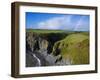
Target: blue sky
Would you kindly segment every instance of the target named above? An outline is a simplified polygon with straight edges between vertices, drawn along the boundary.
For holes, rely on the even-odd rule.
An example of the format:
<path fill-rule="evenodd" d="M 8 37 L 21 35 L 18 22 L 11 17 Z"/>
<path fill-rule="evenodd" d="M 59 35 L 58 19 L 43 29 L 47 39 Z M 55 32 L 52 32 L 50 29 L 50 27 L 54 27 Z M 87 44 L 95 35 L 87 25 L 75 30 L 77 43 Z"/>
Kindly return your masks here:
<path fill-rule="evenodd" d="M 63 30 L 78 31 L 89 31 L 90 21 L 90 16 L 88 15 L 83 15 L 69 14 L 60 14 L 46 13 L 38 13 L 30 12 L 26 12 L 26 28 L 28 29 L 32 28 L 30 29 L 48 29 L 57 30 L 55 29 Z"/>

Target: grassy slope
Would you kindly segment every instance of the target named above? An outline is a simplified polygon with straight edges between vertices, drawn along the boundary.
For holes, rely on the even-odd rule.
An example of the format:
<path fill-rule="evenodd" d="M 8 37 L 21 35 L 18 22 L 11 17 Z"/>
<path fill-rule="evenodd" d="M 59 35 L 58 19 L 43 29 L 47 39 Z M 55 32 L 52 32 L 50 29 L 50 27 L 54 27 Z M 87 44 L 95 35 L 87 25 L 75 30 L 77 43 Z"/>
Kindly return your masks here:
<path fill-rule="evenodd" d="M 61 56 L 62 54 L 63 59 L 70 59 L 72 62 L 72 64 L 85 64 L 89 63 L 89 36 L 87 35 L 83 35 L 82 33 L 78 33 L 76 34 L 72 34 L 68 36 L 64 39 L 57 42 L 55 44 L 53 48 L 53 54 L 55 54 L 55 50 L 57 47 L 60 51 Z"/>

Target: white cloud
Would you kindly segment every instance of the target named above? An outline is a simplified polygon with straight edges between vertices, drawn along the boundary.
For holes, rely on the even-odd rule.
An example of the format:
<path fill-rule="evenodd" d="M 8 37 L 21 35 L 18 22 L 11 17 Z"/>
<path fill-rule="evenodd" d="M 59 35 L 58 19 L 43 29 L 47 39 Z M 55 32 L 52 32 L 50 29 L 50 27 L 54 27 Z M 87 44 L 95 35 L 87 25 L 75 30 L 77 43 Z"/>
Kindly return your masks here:
<path fill-rule="evenodd" d="M 70 15 L 71 16 L 67 15 L 69 16 L 65 16 L 55 17 L 51 18 L 43 22 L 38 23 L 37 27 L 38 25 L 38 29 L 69 29 L 69 26 L 67 25 L 70 25 L 72 16 Z"/>
<path fill-rule="evenodd" d="M 85 31 L 89 30 L 89 21 L 85 18 L 88 18 L 86 16 L 82 16 L 78 19 L 74 19 L 77 18 L 72 15 L 64 15 L 62 16 L 50 18 L 48 20 L 40 22 L 37 24 L 37 28 L 40 29 L 60 29 L 67 30 L 80 31 Z"/>
<path fill-rule="evenodd" d="M 75 31 L 82 30 L 80 31 L 85 31 L 89 30 L 89 22 L 87 21 L 85 16 L 81 16 L 83 17 L 79 17 L 81 18 L 78 20 L 74 29 Z"/>

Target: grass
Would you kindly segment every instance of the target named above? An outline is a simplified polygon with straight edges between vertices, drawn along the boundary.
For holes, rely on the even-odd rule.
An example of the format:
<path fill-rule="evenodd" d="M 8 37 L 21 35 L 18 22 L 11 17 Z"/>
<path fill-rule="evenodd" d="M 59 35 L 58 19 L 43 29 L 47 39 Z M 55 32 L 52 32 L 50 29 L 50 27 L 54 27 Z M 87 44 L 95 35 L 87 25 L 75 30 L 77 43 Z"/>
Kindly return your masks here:
<path fill-rule="evenodd" d="M 52 52 L 54 55 L 58 53 L 56 53 L 57 47 L 60 51 L 60 55 L 64 58 L 62 59 L 70 59 L 73 65 L 74 64 L 88 64 L 89 62 L 89 36 L 88 35 L 84 35 L 80 33 L 76 33 L 78 34 L 72 34 L 68 36 L 64 39 L 57 42 L 55 44 L 53 48 L 53 52 Z"/>
<path fill-rule="evenodd" d="M 41 29 L 27 29 L 26 32 L 30 32 L 39 33 L 44 33 L 42 34 L 47 33 L 63 33 L 65 31 L 63 30 L 53 30 Z"/>
<path fill-rule="evenodd" d="M 42 29 L 26 29 L 26 32 L 32 32 L 40 34 L 51 33 L 65 33 L 69 34 L 76 33 L 82 33 L 86 35 L 88 35 L 88 32 L 83 32 L 85 31 L 81 32 L 83 31 L 74 31 L 62 30 L 54 30 Z"/>

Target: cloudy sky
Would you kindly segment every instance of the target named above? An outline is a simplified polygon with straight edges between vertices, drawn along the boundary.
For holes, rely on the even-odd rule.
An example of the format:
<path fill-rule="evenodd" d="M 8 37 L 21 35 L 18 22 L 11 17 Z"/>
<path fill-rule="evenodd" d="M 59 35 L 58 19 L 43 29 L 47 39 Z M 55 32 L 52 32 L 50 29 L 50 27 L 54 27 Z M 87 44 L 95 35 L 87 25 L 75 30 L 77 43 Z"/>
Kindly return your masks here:
<path fill-rule="evenodd" d="M 63 30 L 78 31 L 89 31 L 89 29 L 90 23 L 89 25 L 90 20 L 90 16 L 88 15 L 83 15 L 69 14 L 58 14 L 44 13 L 40 13 L 26 12 L 26 28 L 28 29 L 32 28 L 30 29 L 50 29 L 57 30 L 55 29 L 59 30 Z"/>

